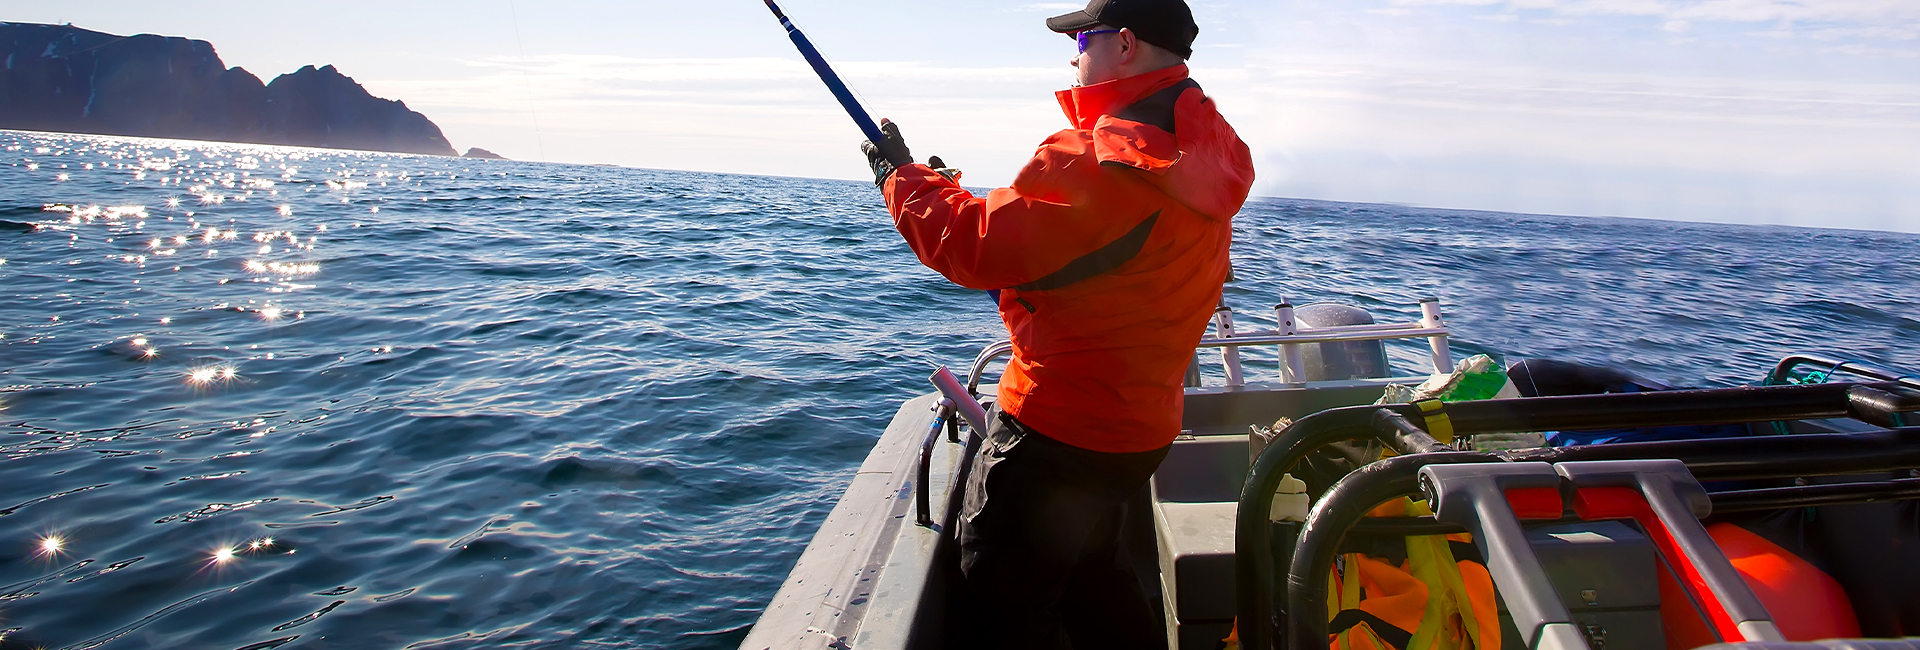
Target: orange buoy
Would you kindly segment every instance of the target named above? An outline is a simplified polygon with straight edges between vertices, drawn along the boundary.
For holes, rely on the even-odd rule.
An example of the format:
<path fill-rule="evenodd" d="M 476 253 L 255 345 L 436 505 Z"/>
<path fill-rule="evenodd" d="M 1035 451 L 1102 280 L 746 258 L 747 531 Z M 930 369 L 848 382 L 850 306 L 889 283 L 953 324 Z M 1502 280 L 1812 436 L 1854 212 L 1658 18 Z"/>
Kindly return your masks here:
<path fill-rule="evenodd" d="M 1707 528 L 1709 534 L 1771 615 L 1777 628 L 1789 641 L 1809 641 L 1832 638 L 1854 638 L 1860 635 L 1859 625 L 1848 597 L 1837 581 L 1800 557 L 1754 533 L 1730 523 L 1718 523 Z M 1662 619 L 1669 650 L 1687 650 L 1719 642 L 1667 570 L 1659 571 Z"/>

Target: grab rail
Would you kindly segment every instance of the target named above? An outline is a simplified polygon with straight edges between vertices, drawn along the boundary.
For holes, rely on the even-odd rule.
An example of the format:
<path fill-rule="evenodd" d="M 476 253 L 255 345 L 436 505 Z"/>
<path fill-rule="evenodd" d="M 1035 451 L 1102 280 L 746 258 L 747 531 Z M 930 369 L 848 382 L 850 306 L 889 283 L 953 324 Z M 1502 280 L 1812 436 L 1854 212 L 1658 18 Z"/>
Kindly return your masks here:
<path fill-rule="evenodd" d="M 971 391 L 964 388 L 956 377 L 944 366 L 938 366 L 928 380 L 944 395 L 933 408 L 935 415 L 922 442 L 917 464 L 916 507 L 916 524 L 925 527 L 934 527 L 930 515 L 930 470 L 932 454 L 942 429 L 949 428 L 949 441 L 958 442 L 951 424 L 957 419 L 965 421 L 976 434 L 983 433 L 987 423 L 987 413 Z"/>
<path fill-rule="evenodd" d="M 1441 316 L 1438 299 L 1429 297 L 1420 300 L 1421 320 L 1402 323 L 1384 323 L 1322 327 L 1307 327 L 1296 324 L 1293 305 L 1283 302 L 1275 307 L 1276 329 L 1260 329 L 1240 332 L 1235 329 L 1232 309 L 1223 305 L 1215 311 L 1213 321 L 1217 334 L 1203 335 L 1195 349 L 1221 349 L 1228 385 L 1236 387 L 1245 385 L 1237 349 L 1252 346 L 1281 346 L 1283 361 L 1281 368 L 1284 382 L 1301 385 L 1305 380 L 1305 365 L 1299 346 L 1309 344 L 1427 338 L 1434 374 L 1444 374 L 1454 371 L 1448 339 L 1450 332 Z M 1011 340 L 1001 340 L 986 347 L 976 356 L 966 376 L 965 384 L 969 393 L 977 397 L 979 385 L 987 368 L 992 362 L 1013 353 Z"/>
<path fill-rule="evenodd" d="M 941 431 L 952 414 L 954 405 L 951 399 L 942 398 L 934 408 L 936 415 L 930 423 L 921 447 L 917 465 L 915 491 L 916 525 L 932 528 L 930 496 L 930 476 L 932 452 Z"/>
<path fill-rule="evenodd" d="M 987 367 L 991 362 L 1000 357 L 1010 355 L 1014 349 L 1010 340 L 1001 340 L 986 347 L 977 355 L 967 375 L 966 388 L 969 394 L 978 396 L 977 388 Z"/>
<path fill-rule="evenodd" d="M 1734 423 L 1849 417 L 1871 422 L 1890 422 L 1901 412 L 1920 411 L 1920 392 L 1890 382 L 1870 384 L 1825 384 L 1493 400 L 1451 403 L 1446 412 L 1456 436 L 1496 432 Z M 1272 592 L 1275 574 L 1268 518 L 1280 479 L 1315 450 L 1337 442 L 1378 439 L 1391 447 L 1412 446 L 1414 439 L 1378 413 L 1385 410 L 1427 430 L 1425 415 L 1414 405 L 1343 407 L 1315 413 L 1294 423 L 1260 453 L 1244 483 L 1236 513 L 1236 599 L 1242 647 L 1263 649 L 1272 645 Z M 1595 460 L 1625 458 L 1681 458 L 1704 480 L 1741 478 L 1756 467 L 1791 452 L 1799 472 L 1809 474 L 1874 462 L 1920 465 L 1920 428 L 1904 429 L 1894 439 L 1826 435 L 1621 444 L 1500 453 L 1446 452 L 1399 456 L 1382 463 L 1485 462 L 1492 460 Z M 1317 529 L 1311 520 L 1301 531 L 1302 542 Z M 1692 446 L 1712 443 L 1703 449 L 1725 452 L 1711 457 Z M 1357 474 L 1373 474 L 1384 466 L 1376 464 Z"/>
<path fill-rule="evenodd" d="M 1420 301 L 1421 319 L 1413 322 L 1311 327 L 1299 325 L 1294 316 L 1295 307 L 1284 301 L 1274 308 L 1277 328 L 1239 332 L 1234 329 L 1231 309 L 1223 305 L 1214 313 L 1215 334 L 1202 336 L 1196 348 L 1221 348 L 1223 364 L 1226 368 L 1227 385 L 1233 387 L 1244 386 L 1237 349 L 1248 346 L 1277 345 L 1282 347 L 1282 379 L 1291 384 L 1305 383 L 1305 365 L 1299 346 L 1307 344 L 1425 338 L 1429 341 L 1430 360 L 1437 375 L 1454 371 L 1448 340 L 1450 333 L 1441 315 L 1438 299 L 1429 297 Z"/>
<path fill-rule="evenodd" d="M 1259 330 L 1230 337 L 1203 337 L 1196 347 L 1205 348 L 1235 347 L 1261 345 L 1277 345 L 1380 340 L 1442 336 L 1448 336 L 1446 328 L 1412 328 L 1376 331 L 1335 332 L 1321 334 L 1330 330 L 1314 329 L 1312 334 L 1274 335 L 1271 330 Z"/>

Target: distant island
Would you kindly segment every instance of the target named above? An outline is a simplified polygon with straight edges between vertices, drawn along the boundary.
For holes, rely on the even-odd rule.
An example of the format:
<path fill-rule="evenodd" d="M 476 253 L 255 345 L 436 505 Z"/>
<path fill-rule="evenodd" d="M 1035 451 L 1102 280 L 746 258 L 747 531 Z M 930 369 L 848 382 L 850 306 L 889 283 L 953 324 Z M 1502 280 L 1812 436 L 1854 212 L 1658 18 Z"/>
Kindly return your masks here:
<path fill-rule="evenodd" d="M 507 160 L 505 157 L 485 149 L 477 147 L 472 147 L 461 157 L 500 160 Z"/>
<path fill-rule="evenodd" d="M 437 125 L 402 102 L 375 97 L 330 65 L 318 68 L 307 66 L 266 83 L 240 67 L 227 68 L 208 41 L 152 35 L 119 36 L 63 25 L 0 22 L 0 52 L 6 60 L 0 74 L 0 129 L 11 129 L 303 146 L 452 156 L 457 154 Z"/>

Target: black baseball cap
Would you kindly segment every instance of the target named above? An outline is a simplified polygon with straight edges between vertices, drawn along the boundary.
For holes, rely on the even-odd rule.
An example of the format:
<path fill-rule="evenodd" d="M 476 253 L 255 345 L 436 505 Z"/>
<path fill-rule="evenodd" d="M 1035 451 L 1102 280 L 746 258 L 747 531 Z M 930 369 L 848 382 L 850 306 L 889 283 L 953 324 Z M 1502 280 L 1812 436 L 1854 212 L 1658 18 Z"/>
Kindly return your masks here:
<path fill-rule="evenodd" d="M 1046 21 L 1047 27 L 1056 32 L 1068 34 L 1087 30 L 1099 25 L 1130 29 L 1139 39 L 1177 54 L 1183 58 L 1190 58 L 1198 29 L 1189 7 L 1184 0 L 1091 0 L 1086 9 L 1050 18 Z"/>

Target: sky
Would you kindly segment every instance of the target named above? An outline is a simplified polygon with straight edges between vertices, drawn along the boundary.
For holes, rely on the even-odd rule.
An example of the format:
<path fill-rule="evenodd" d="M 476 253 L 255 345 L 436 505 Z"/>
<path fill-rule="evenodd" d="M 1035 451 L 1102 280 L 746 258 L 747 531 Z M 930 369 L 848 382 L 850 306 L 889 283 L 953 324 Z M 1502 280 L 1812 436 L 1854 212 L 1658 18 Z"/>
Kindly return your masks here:
<path fill-rule="evenodd" d="M 1920 232 L 1920 0 L 1190 0 L 1202 30 L 1189 66 L 1255 154 L 1255 195 L 1503 211 Z M 378 96 L 402 100 L 437 123 L 457 148 L 482 147 L 515 159 L 841 179 L 871 178 L 856 144 L 862 138 L 798 55 L 764 5 L 752 0 L 501 0 L 274 3 L 183 0 L 167 2 L 0 0 L 0 21 L 63 23 L 116 34 L 153 33 L 211 41 L 225 60 L 267 80 L 305 65 L 333 64 Z M 1072 41 L 1044 30 L 1043 18 L 1083 7 L 1082 3 L 789 0 L 781 4 L 876 115 L 899 121 L 911 149 L 965 170 L 968 185 L 1004 185 L 1046 136 L 1066 126 L 1052 94 L 1072 83 Z"/>

